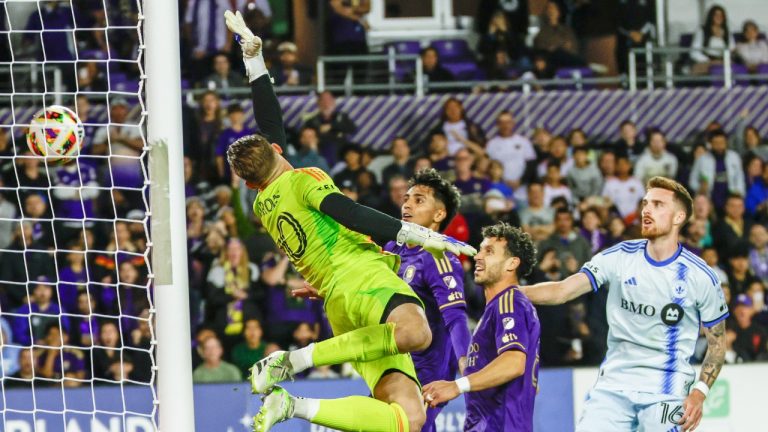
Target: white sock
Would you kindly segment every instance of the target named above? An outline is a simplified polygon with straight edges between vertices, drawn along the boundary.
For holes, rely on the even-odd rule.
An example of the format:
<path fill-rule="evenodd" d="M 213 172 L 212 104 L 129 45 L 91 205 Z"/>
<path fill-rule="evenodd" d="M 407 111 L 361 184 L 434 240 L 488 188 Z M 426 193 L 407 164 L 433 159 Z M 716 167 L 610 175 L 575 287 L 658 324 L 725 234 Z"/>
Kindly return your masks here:
<path fill-rule="evenodd" d="M 297 397 L 294 397 L 294 408 L 293 417 L 304 419 L 310 421 L 315 417 L 319 410 L 320 404 L 320 399 L 313 399 Z"/>
<path fill-rule="evenodd" d="M 294 351 L 289 352 L 289 360 L 292 366 L 294 374 L 299 373 L 314 366 L 312 358 L 312 354 L 314 349 L 314 342 L 305 347 Z"/>

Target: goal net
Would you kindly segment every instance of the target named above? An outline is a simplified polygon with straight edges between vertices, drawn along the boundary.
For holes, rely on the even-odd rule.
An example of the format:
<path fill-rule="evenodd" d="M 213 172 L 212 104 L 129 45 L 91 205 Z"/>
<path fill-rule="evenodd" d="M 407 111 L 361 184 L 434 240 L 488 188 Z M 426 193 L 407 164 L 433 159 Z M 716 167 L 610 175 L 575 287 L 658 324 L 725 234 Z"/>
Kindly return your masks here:
<path fill-rule="evenodd" d="M 154 310 L 150 253 L 146 120 L 143 95 L 143 24 L 141 0 L 4 0 L 0 2 L 0 332 L 0 429 L 7 432 L 46 431 L 118 431 L 147 432 L 157 430 L 156 418 Z M 85 142 L 79 155 L 67 164 L 56 164 L 28 151 L 25 134 L 34 113 L 55 103 L 74 110 L 85 126 Z"/>

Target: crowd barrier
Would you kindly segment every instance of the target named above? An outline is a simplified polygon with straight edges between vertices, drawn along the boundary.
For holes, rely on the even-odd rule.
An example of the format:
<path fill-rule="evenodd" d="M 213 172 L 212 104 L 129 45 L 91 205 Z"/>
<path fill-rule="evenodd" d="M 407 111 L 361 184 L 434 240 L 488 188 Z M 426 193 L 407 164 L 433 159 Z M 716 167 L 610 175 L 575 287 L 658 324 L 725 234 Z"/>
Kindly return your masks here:
<path fill-rule="evenodd" d="M 580 128 L 597 143 L 617 140 L 620 121 L 628 119 L 636 122 L 640 130 L 653 126 L 664 131 L 670 142 L 681 142 L 695 136 L 711 121 L 719 121 L 728 133 L 737 131 L 740 125 L 755 125 L 763 137 L 768 135 L 768 86 L 751 86 L 728 89 L 713 87 L 627 91 L 594 89 L 585 91 L 555 90 L 526 94 L 522 92 L 441 94 L 419 97 L 404 95 L 357 96 L 338 99 L 338 109 L 348 114 L 358 127 L 351 141 L 373 149 L 387 150 L 394 136 L 403 136 L 415 144 L 423 143 L 431 129 L 439 123 L 444 102 L 451 96 L 463 101 L 467 117 L 476 123 L 490 136 L 495 135 L 495 119 L 499 112 L 508 110 L 518 117 L 518 132 L 530 136 L 535 127 L 545 127 L 556 134 L 566 134 L 574 128 Z M 287 127 L 298 130 L 305 118 L 317 109 L 314 95 L 285 95 L 279 97 Z M 21 106 L 13 113 L 10 108 L 0 108 L 0 127 L 26 121 L 40 108 L 35 106 Z M 87 124 L 99 124 L 108 122 L 108 114 L 104 105 L 93 105 Z M 250 100 L 246 100 L 244 105 L 250 127 L 255 127 Z"/>

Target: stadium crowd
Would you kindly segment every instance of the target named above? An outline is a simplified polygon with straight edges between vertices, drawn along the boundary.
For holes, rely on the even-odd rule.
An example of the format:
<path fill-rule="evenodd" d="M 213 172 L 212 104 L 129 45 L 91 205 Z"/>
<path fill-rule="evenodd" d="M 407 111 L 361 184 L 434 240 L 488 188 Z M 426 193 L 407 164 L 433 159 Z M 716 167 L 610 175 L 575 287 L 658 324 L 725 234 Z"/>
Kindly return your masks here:
<path fill-rule="evenodd" d="M 639 237 L 638 205 L 647 179 L 659 174 L 684 182 L 695 197 L 694 216 L 685 230 L 685 247 L 702 257 L 719 275 L 733 314 L 728 324 L 728 363 L 768 359 L 768 309 L 765 302 L 768 273 L 768 149 L 758 130 L 745 124 L 729 132 L 713 121 L 691 143 L 671 143 L 659 129 L 641 131 L 629 120 L 617 125 L 621 140 L 600 143 L 577 128 L 560 137 L 541 127 L 528 136 L 517 133 L 514 113 L 498 112 L 496 135 L 489 136 L 465 114 L 460 100 L 447 99 L 443 116 L 423 143 L 395 137 L 388 153 L 378 154 L 350 140 L 357 127 L 350 116 L 336 108 L 334 95 L 325 91 L 317 96 L 317 109 L 298 130 L 290 131 L 287 155 L 294 167 L 319 167 L 330 172 L 343 194 L 397 218 L 412 173 L 433 166 L 462 191 L 462 208 L 445 233 L 477 246 L 481 227 L 502 220 L 521 227 L 537 241 L 539 264 L 525 283 L 558 280 L 577 271 L 592 255 L 621 241 Z M 147 382 L 151 376 L 148 275 L 142 169 L 138 160 L 114 158 L 106 165 L 104 155 L 139 156 L 143 145 L 139 126 L 87 127 L 85 149 L 80 163 L 47 169 L 38 158 L 16 158 L 8 129 L 0 128 L 0 205 L 0 326 L 2 333 L 2 368 L 5 386 L 28 385 L 33 376 L 43 383 L 66 377 L 65 384 L 78 387 L 91 377 L 98 383 Z M 303 280 L 266 233 L 250 208 L 255 194 L 230 172 L 224 156 L 228 144 L 253 131 L 247 128 L 243 110 L 235 100 L 222 101 L 220 89 L 242 85 L 241 73 L 231 70 L 229 55 L 219 53 L 229 42 L 210 29 L 211 39 L 190 57 L 196 65 L 187 68 L 188 78 L 211 90 L 201 95 L 198 108 L 185 111 L 185 181 L 194 375 L 197 382 L 241 381 L 253 363 L 278 348 L 293 349 L 330 336 L 321 302 L 290 297 L 290 290 L 303 286 Z M 537 308 L 542 327 L 542 366 L 597 365 L 606 350 L 605 291 L 599 291 L 561 306 Z M 574 30 L 558 27 L 560 7 L 552 1 L 546 10 L 552 39 L 563 38 L 559 43 L 547 42 L 544 25 L 537 39 L 541 47 L 560 46 L 545 56 L 544 62 L 577 61 Z M 484 37 L 480 45 L 524 52 L 535 71 L 543 57 L 518 45 L 520 34 L 506 35 L 513 15 L 497 14 L 488 17 L 490 39 Z M 296 47 L 289 41 L 273 45 L 279 53 L 272 64 L 277 86 L 312 82 L 312 69 L 295 67 Z M 702 48 L 733 45 L 720 10 L 701 31 Z M 482 293 L 471 280 L 472 260 L 464 259 L 465 287 L 470 315 L 479 318 L 484 304 Z M 113 97 L 109 108 L 112 123 L 122 124 L 129 114 L 127 101 Z M 305 372 L 307 378 L 327 378 L 351 373 L 351 369 L 322 367 Z M 190 0 L 186 16 L 194 16 L 198 2 L 214 9 L 219 2 Z M 78 97 L 78 114 L 88 124 L 88 98 Z M 259 20 L 267 17 L 260 1 L 251 9 Z M 90 81 L 94 91 L 106 90 L 103 78 Z M 755 46 L 743 52 L 756 53 L 765 45 L 754 37 Z M 220 24 L 190 18 L 196 25 Z M 626 35 L 636 41 L 637 28 Z M 99 69 L 86 66 L 98 79 Z M 99 37 L 90 41 L 98 51 Z M 24 215 L 24 223 L 9 222 Z M 75 220 L 91 217 L 85 225 Z M 209 34 L 198 29 L 189 34 Z"/>
<path fill-rule="evenodd" d="M 619 125 L 621 139 L 616 142 L 596 142 L 579 129 L 559 137 L 540 127 L 529 137 L 516 132 L 516 118 L 510 112 L 498 112 L 496 134 L 488 137 L 465 113 L 459 99 L 446 99 L 443 116 L 423 143 L 395 137 L 388 153 L 378 154 L 348 139 L 357 128 L 348 115 L 336 109 L 334 95 L 324 92 L 317 97 L 317 112 L 306 118 L 302 128 L 289 134 L 288 160 L 297 168 L 315 166 L 330 172 L 343 194 L 397 218 L 409 178 L 417 170 L 434 167 L 462 191 L 462 207 L 445 232 L 461 240 L 478 245 L 480 227 L 502 220 L 521 227 L 537 242 L 539 263 L 526 283 L 560 279 L 576 271 L 594 254 L 621 241 L 638 237 L 638 206 L 648 177 L 663 175 L 684 182 L 695 196 L 694 217 L 685 230 L 685 247 L 700 255 L 719 275 L 733 311 L 729 326 L 729 362 L 746 362 L 768 358 L 768 307 L 764 304 L 768 270 L 768 147 L 755 128 L 745 125 L 728 134 L 714 121 L 691 143 L 668 143 L 661 130 L 639 131 L 630 120 Z M 148 323 L 136 318 L 148 315 L 147 268 L 143 254 L 146 242 L 141 194 L 127 187 L 110 191 L 84 188 L 81 196 L 44 192 L 48 185 L 70 185 L 79 181 L 74 163 L 52 170 L 50 180 L 39 160 L 19 158 L 15 170 L 11 160 L 4 160 L 2 183 L 10 187 L 0 200 L 0 209 L 8 219 L 22 214 L 31 221 L 0 224 L 3 254 L 0 260 L 4 371 L 23 377 L 29 370 L 27 345 L 66 346 L 61 356 L 69 356 L 67 376 L 81 378 L 92 375 L 109 383 L 122 375 L 139 382 L 150 377 Z M 250 132 L 244 125 L 242 108 L 232 102 L 225 116 L 215 93 L 209 93 L 212 104 L 202 104 L 199 117 L 190 119 L 187 137 L 207 137 L 209 156 L 193 150 L 185 160 L 191 309 L 196 381 L 241 380 L 251 364 L 275 349 L 300 347 L 330 335 L 320 302 L 294 298 L 289 293 L 304 281 L 268 236 L 250 209 L 255 194 L 231 175 L 222 154 L 231 141 Z M 559 307 L 538 307 L 542 328 L 542 366 L 595 365 L 604 357 L 606 334 L 604 290 Z M 109 132 L 113 145 L 130 146 L 131 132 L 93 130 L 87 145 L 93 152 L 105 144 Z M 111 179 L 104 166 L 91 166 L 83 155 L 80 172 L 84 184 L 93 186 Z M 35 348 L 39 377 L 61 377 L 49 349 Z M 482 293 L 467 276 L 465 286 L 470 316 L 477 319 L 484 305 Z M 122 218 L 117 222 L 88 222 L 83 230 L 64 221 L 47 221 L 53 213 L 77 219 L 85 215 Z M 133 178 L 114 169 L 110 177 L 115 184 L 138 186 Z M 311 377 L 331 377 L 350 371 L 325 368 L 304 373 Z M 10 146 L 7 134 L 0 134 L 0 149 L 7 154 Z M 471 275 L 472 260 L 462 260 L 467 275 Z M 36 277 L 25 288 L 27 274 Z M 82 349 L 94 346 L 92 357 Z M 111 110 L 125 109 L 119 101 Z"/>
<path fill-rule="evenodd" d="M 628 72 L 628 51 L 656 41 L 655 2 L 644 0 L 605 0 L 577 1 L 561 0 L 525 1 L 480 0 L 474 18 L 473 46 L 463 39 L 440 39 L 390 44 L 400 54 L 420 53 L 427 82 L 569 78 L 576 72 L 582 77 L 611 76 Z M 136 60 L 140 41 L 136 27 L 138 8 L 136 1 L 55 0 L 42 2 L 39 8 L 33 8 L 24 25 L 14 24 L 12 28 L 25 30 L 21 41 L 0 40 L 0 60 L 46 59 L 63 63 L 53 66 L 61 69 L 65 87 L 83 92 L 137 91 L 140 71 Z M 220 17 L 225 9 L 235 8 L 243 12 L 247 25 L 264 39 L 265 58 L 278 87 L 309 86 L 316 80 L 310 57 L 298 49 L 294 29 L 298 24 L 291 2 L 259 0 L 179 0 L 183 88 L 223 91 L 244 87 L 239 47 L 233 40 Z M 734 73 L 766 73 L 768 69 L 768 44 L 758 22 L 749 20 L 732 27 L 724 7 L 713 5 L 708 11 L 701 27 L 682 34 L 678 45 L 692 49 L 680 57 L 676 68 L 683 74 L 722 75 L 724 49 L 730 51 L 735 60 Z M 317 3 L 306 8 L 307 19 L 324 32 L 322 54 L 331 55 L 371 54 L 367 38 L 370 1 L 327 0 L 322 14 Z M 397 79 L 412 83 L 413 67 L 397 64 Z M 387 17 L 399 17 L 405 14 L 395 2 L 387 6 Z M 371 68 L 355 66 L 356 76 L 373 81 Z M 0 26 L 7 27 L 7 20 L 2 16 L 21 6 L 12 4 L 0 10 Z M 326 73 L 329 80 L 346 70 L 332 65 Z M 71 30 L 72 38 L 57 37 L 61 30 Z M 15 85 L 18 89 L 25 85 L 24 77 L 18 76 Z M 121 60 L 106 67 L 106 59 Z M 57 31 L 37 34 L 42 29 Z"/>

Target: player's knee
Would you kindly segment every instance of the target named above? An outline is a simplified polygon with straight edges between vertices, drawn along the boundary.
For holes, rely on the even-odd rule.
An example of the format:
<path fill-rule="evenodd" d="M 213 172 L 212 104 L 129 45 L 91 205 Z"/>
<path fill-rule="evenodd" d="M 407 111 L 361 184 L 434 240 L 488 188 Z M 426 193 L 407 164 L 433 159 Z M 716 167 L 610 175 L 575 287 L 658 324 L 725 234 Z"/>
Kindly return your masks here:
<path fill-rule="evenodd" d="M 395 340 L 397 344 L 398 350 L 402 353 L 417 351 L 422 351 L 430 346 L 432 339 L 432 334 L 426 316 L 422 307 L 412 303 L 399 305 L 389 316 L 388 321 L 395 323 Z"/>
<path fill-rule="evenodd" d="M 404 352 L 422 351 L 426 349 L 430 346 L 432 339 L 432 333 L 425 319 L 423 323 L 417 321 L 408 323 L 398 324 L 395 329 L 395 338 L 400 352 Z"/>
<path fill-rule="evenodd" d="M 426 415 L 422 413 L 420 414 L 414 414 L 414 416 L 412 419 L 409 415 L 409 431 L 416 432 L 421 431 L 423 427 L 426 420 Z"/>
<path fill-rule="evenodd" d="M 410 401 L 401 405 L 401 406 L 407 418 L 410 432 L 420 432 L 426 421 L 426 413 L 423 405 L 416 401 Z"/>

